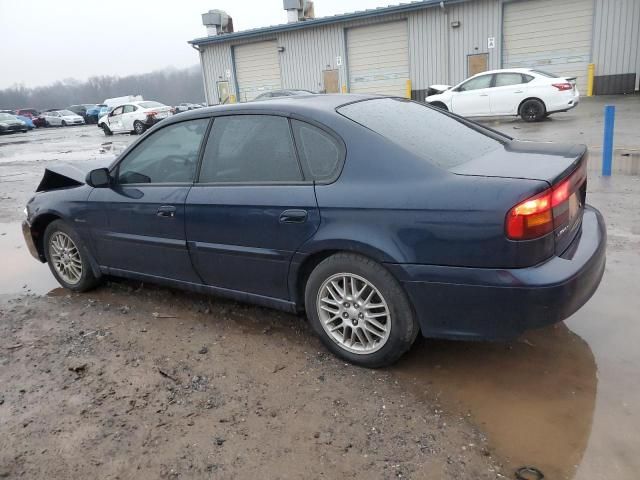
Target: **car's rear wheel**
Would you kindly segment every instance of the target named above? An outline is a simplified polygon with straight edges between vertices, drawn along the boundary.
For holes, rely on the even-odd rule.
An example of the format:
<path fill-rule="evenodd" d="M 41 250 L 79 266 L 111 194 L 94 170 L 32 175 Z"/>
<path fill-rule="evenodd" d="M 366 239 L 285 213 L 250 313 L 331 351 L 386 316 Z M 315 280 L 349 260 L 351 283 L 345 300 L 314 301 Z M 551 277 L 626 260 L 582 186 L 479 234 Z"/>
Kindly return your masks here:
<path fill-rule="evenodd" d="M 141 122 L 137 120 L 135 120 L 133 125 L 135 134 L 140 135 L 146 130 L 146 126 Z"/>
<path fill-rule="evenodd" d="M 418 327 L 410 303 L 400 285 L 386 269 L 374 261 L 363 256 L 347 253 L 340 253 L 328 257 L 313 270 L 307 282 L 305 292 L 305 304 L 307 315 L 314 329 L 328 349 L 338 356 L 354 364 L 374 368 L 392 364 L 410 348 L 418 333 Z"/>
<path fill-rule="evenodd" d="M 543 102 L 537 99 L 529 99 L 522 104 L 520 108 L 520 115 L 523 120 L 527 122 L 536 122 L 541 120 L 545 117 L 546 113 L 545 106 Z"/>
<path fill-rule="evenodd" d="M 64 287 L 71 290 L 81 292 L 89 290 L 99 285 L 99 280 L 94 274 L 89 259 L 89 253 L 74 230 L 61 220 L 55 220 L 46 227 L 44 238 L 44 252 L 51 271 L 58 282 Z"/>
<path fill-rule="evenodd" d="M 102 124 L 101 127 L 102 128 L 105 135 L 106 136 L 110 136 L 114 134 L 112 132 L 106 124 Z"/>
<path fill-rule="evenodd" d="M 67 125 L 66 121 L 63 120 L 61 124 L 62 127 L 68 126 Z"/>

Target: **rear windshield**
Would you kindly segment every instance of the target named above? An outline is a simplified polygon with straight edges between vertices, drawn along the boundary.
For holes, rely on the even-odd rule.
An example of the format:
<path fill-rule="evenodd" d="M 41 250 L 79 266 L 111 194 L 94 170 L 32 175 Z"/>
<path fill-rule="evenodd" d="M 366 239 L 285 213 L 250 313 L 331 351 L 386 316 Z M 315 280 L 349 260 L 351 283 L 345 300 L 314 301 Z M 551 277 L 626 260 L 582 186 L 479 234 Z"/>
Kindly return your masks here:
<path fill-rule="evenodd" d="M 560 78 L 556 75 L 545 71 L 539 70 L 531 70 L 531 72 L 538 74 L 545 77 L 552 78 Z"/>
<path fill-rule="evenodd" d="M 139 105 L 143 108 L 156 108 L 162 107 L 166 106 L 158 102 L 152 101 L 146 101 L 144 102 L 140 102 Z"/>
<path fill-rule="evenodd" d="M 460 165 L 502 146 L 502 142 L 491 136 L 468 126 L 464 122 L 421 104 L 400 99 L 384 98 L 358 102 L 346 105 L 338 109 L 339 113 L 379 134 L 413 153 L 440 167 L 448 169 Z"/>

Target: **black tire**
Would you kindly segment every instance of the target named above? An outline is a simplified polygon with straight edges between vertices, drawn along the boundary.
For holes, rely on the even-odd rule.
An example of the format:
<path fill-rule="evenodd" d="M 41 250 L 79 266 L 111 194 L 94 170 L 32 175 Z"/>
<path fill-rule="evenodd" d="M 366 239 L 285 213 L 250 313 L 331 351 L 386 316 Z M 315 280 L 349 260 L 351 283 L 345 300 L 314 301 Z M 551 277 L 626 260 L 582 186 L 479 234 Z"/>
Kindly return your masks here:
<path fill-rule="evenodd" d="M 528 99 L 521 105 L 519 113 L 521 118 L 526 122 L 536 122 L 540 121 L 545 118 L 546 114 L 546 110 L 545 106 L 543 102 L 537 99 Z"/>
<path fill-rule="evenodd" d="M 67 125 L 66 121 L 63 120 L 61 124 L 62 127 L 66 127 Z"/>
<path fill-rule="evenodd" d="M 366 257 L 350 253 L 338 253 L 327 258 L 315 268 L 309 277 L 305 287 L 305 309 L 311 325 L 325 346 L 337 356 L 353 364 L 369 368 L 377 368 L 393 364 L 410 348 L 419 332 L 419 328 L 407 296 L 396 279 L 381 265 Z M 388 306 L 390 331 L 386 340 L 377 350 L 368 353 L 354 353 L 338 343 L 323 327 L 318 309 L 319 298 L 323 284 L 333 276 L 342 273 L 351 274 L 364 279 L 374 287 Z M 342 331 L 353 330 L 346 320 Z M 355 316 L 349 321 L 357 323 Z"/>
<path fill-rule="evenodd" d="M 105 135 L 105 136 L 109 136 L 113 135 L 113 133 L 106 124 L 102 124 L 101 127 L 102 128 Z"/>
<path fill-rule="evenodd" d="M 50 127 L 50 123 L 47 121 L 45 121 L 44 126 L 46 127 Z"/>
<path fill-rule="evenodd" d="M 140 135 L 145 132 L 146 128 L 146 125 L 145 125 L 141 122 L 137 120 L 135 120 L 133 125 L 135 134 Z"/>
<path fill-rule="evenodd" d="M 446 111 L 448 111 L 448 109 L 444 103 L 440 102 L 434 102 L 429 104 L 433 106 L 433 107 Z"/>
<path fill-rule="evenodd" d="M 45 230 L 43 247 L 46 260 L 52 273 L 61 286 L 70 290 L 77 292 L 82 292 L 90 290 L 96 287 L 100 283 L 100 279 L 95 276 L 91 266 L 90 255 L 88 251 L 75 231 L 62 220 L 55 220 L 49 224 Z M 54 235 L 59 232 L 69 237 L 77 249 L 79 255 L 81 266 L 81 274 L 77 282 L 72 283 L 63 278 L 54 265 L 52 261 L 51 240 Z"/>

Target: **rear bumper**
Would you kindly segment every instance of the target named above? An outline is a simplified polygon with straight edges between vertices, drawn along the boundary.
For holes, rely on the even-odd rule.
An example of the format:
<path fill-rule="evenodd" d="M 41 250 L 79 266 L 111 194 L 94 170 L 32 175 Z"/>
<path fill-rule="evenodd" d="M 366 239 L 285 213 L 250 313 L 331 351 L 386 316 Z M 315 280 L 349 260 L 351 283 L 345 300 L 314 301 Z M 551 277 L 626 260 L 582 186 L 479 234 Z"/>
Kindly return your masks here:
<path fill-rule="evenodd" d="M 563 254 L 535 267 L 516 269 L 488 269 L 404 264 L 393 264 L 387 265 L 403 285 L 414 307 L 424 336 L 431 337 L 473 339 L 507 339 L 516 337 L 527 330 L 555 323 L 564 320 L 586 303 L 598 287 L 605 268 L 606 228 L 601 213 L 587 205 L 584 212 L 581 232 Z"/>
<path fill-rule="evenodd" d="M 576 107 L 580 102 L 580 97 L 578 93 L 573 93 L 564 97 L 560 97 L 560 99 L 552 104 L 547 105 L 547 113 L 551 113 L 564 112 L 568 111 Z"/>

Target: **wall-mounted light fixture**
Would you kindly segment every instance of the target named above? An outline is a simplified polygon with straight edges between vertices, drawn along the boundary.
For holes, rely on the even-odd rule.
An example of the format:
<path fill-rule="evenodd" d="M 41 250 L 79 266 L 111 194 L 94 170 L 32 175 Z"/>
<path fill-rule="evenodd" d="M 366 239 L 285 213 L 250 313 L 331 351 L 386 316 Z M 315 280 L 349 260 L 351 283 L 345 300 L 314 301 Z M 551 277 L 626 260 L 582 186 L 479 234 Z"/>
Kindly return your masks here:
<path fill-rule="evenodd" d="M 450 25 L 451 25 L 452 28 L 459 28 L 461 24 L 461 22 L 457 20 L 456 21 L 452 21 Z"/>

